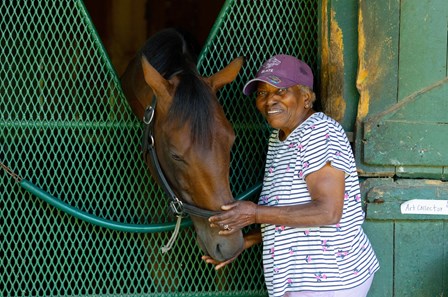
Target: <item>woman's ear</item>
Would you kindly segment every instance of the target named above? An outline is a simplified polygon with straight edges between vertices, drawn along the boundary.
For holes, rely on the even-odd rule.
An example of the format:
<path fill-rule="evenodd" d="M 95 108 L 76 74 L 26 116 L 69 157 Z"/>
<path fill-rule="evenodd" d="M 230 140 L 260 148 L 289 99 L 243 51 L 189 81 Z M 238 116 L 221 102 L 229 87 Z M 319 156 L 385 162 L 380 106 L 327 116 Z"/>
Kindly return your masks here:
<path fill-rule="evenodd" d="M 315 96 L 313 92 L 313 91 L 306 87 L 299 86 L 300 91 L 303 97 L 304 103 L 305 108 L 312 108 L 315 100 Z"/>
<path fill-rule="evenodd" d="M 304 100 L 304 104 L 305 106 L 309 106 L 312 102 L 311 101 L 311 94 L 304 88 L 300 87 L 300 91 L 303 99 Z"/>

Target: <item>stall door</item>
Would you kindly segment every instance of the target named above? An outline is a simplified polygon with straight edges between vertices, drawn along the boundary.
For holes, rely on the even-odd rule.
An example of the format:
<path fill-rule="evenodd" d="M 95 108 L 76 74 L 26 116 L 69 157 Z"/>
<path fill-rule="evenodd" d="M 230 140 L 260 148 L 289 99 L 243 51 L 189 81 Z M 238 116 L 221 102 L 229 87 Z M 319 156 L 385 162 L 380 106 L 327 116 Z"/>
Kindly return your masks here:
<path fill-rule="evenodd" d="M 357 163 L 360 175 L 365 180 L 362 185 L 367 217 L 365 228 L 379 257 L 381 268 L 377 273 L 369 296 L 424 297 L 448 295 L 448 190 L 446 181 L 448 177 L 448 102 L 447 47 L 448 2 L 443 0 L 369 1 L 361 0 L 359 4 L 358 27 L 358 46 L 359 64 L 356 84 L 360 94 L 357 114 L 355 147 Z"/>

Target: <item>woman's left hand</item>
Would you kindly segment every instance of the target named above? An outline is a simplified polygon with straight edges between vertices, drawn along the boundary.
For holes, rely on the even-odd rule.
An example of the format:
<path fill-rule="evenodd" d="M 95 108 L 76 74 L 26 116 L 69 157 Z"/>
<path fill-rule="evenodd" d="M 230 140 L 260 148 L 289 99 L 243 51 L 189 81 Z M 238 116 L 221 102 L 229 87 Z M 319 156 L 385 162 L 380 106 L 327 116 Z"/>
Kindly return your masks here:
<path fill-rule="evenodd" d="M 223 229 L 218 233 L 222 235 L 231 234 L 236 232 L 244 227 L 256 223 L 256 210 L 257 206 L 255 203 L 248 201 L 237 201 L 235 202 L 221 207 L 223 211 L 221 214 L 213 216 L 209 218 L 210 226 L 213 227 L 217 227 Z"/>

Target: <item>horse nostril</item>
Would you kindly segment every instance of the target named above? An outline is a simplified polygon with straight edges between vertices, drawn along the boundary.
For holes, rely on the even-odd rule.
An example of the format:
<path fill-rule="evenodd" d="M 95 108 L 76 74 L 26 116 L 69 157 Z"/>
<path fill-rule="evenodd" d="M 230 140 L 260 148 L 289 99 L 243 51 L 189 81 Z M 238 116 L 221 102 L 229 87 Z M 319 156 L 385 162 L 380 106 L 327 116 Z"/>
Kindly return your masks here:
<path fill-rule="evenodd" d="M 216 260 L 222 261 L 226 260 L 225 256 L 223 255 L 222 246 L 221 244 L 218 244 L 217 243 L 215 251 L 217 253 L 215 254 Z"/>

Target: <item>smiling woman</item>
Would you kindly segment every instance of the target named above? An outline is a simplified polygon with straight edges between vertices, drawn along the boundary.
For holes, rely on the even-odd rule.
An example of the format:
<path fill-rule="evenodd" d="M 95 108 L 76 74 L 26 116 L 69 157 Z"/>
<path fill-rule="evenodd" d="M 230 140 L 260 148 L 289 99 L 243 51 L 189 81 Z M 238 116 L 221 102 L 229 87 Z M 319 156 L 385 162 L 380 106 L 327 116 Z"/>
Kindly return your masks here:
<path fill-rule="evenodd" d="M 341 125 L 323 113 L 314 111 L 313 75 L 308 65 L 292 56 L 277 55 L 265 62 L 255 77 L 245 85 L 243 91 L 247 96 L 256 91 L 256 107 L 274 129 L 270 137 L 262 189 L 258 203 L 239 201 L 223 207 L 224 212 L 209 218 L 212 227 L 227 226 L 219 233 L 230 235 L 251 224 L 261 224 L 260 228 L 244 236 L 246 249 L 263 241 L 263 260 L 266 285 L 270 296 L 281 297 L 320 296 L 325 292 L 332 296 L 367 296 L 375 272 L 379 267 L 375 254 L 361 226 L 364 220 L 364 214 L 361 203 L 359 182 L 351 146 Z M 220 268 L 230 263 L 233 259 L 223 262 L 204 256 L 203 260 Z"/>
<path fill-rule="evenodd" d="M 272 128 L 280 129 L 280 139 L 283 140 L 287 138 L 291 132 L 305 120 L 314 112 L 311 108 L 312 104 L 311 100 L 312 96 L 310 91 L 305 90 L 297 85 L 287 88 L 277 88 L 265 82 L 260 82 L 258 85 L 256 95 L 256 104 L 257 108 L 267 121 Z"/>
<path fill-rule="evenodd" d="M 287 138 L 289 134 L 314 112 L 312 108 L 316 97 L 312 90 L 313 86 L 313 76 L 312 71 L 308 65 L 304 62 L 287 55 L 278 55 L 269 59 L 261 68 L 254 79 L 250 80 L 246 85 L 243 91 L 246 95 L 252 93 L 256 87 L 256 107 L 272 127 L 280 130 L 279 138 L 283 140 Z"/>

